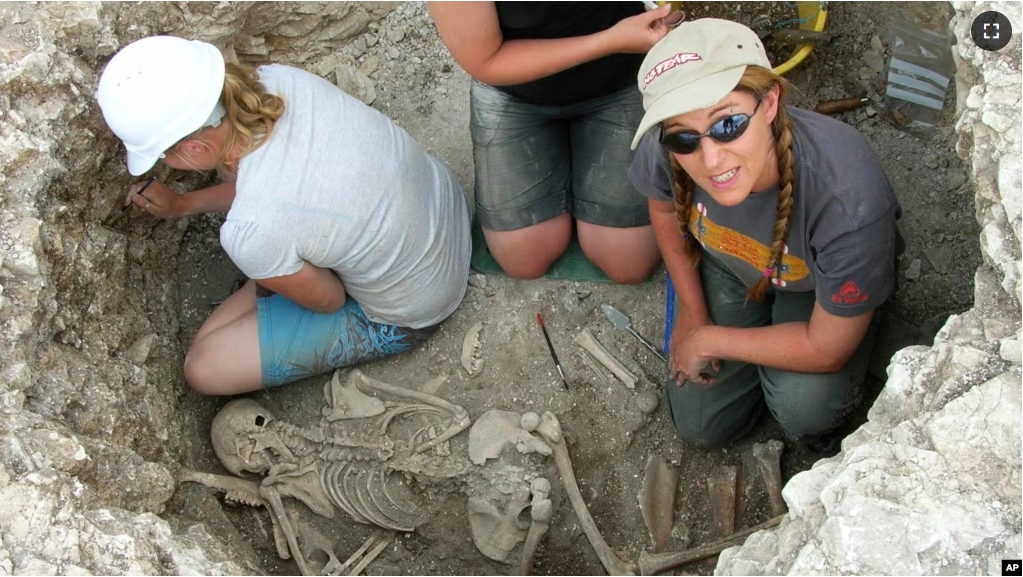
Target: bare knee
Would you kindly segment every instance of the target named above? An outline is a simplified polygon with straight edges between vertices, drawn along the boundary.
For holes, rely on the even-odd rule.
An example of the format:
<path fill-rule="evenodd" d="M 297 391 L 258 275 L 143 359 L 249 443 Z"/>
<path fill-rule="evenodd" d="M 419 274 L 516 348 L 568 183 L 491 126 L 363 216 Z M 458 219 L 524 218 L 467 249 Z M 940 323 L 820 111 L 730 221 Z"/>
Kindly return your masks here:
<path fill-rule="evenodd" d="M 200 394 L 212 396 L 233 395 L 258 390 L 263 386 L 257 369 L 255 374 L 247 363 L 236 358 L 231 358 L 228 352 L 211 346 L 205 342 L 195 342 L 191 347 L 185 359 L 183 370 L 186 382 L 191 389 Z"/>
<path fill-rule="evenodd" d="M 183 370 L 185 379 L 190 388 L 201 394 L 208 395 L 216 395 L 215 386 L 215 377 L 212 373 L 212 369 L 201 350 L 201 346 L 194 343 L 185 357 Z"/>
<path fill-rule="evenodd" d="M 520 230 L 498 232 L 484 229 L 487 245 L 492 255 L 507 275 L 518 280 L 532 280 L 542 277 L 556 260 L 567 250 L 572 238 L 571 218 L 566 214 L 544 222 Z"/>
<path fill-rule="evenodd" d="M 546 261 L 539 262 L 535 261 L 523 261 L 523 259 L 516 259 L 512 262 L 504 262 L 498 261 L 505 273 L 510 277 L 517 280 L 534 280 L 540 278 L 546 273 L 553 261 L 548 262 Z"/>
<path fill-rule="evenodd" d="M 651 227 L 617 228 L 596 225 L 580 222 L 579 227 L 580 246 L 589 260 L 599 267 L 608 278 L 617 284 L 632 285 L 640 284 L 649 279 L 661 262 L 661 256 Z"/>
<path fill-rule="evenodd" d="M 660 263 L 660 259 L 656 259 L 652 263 L 645 267 L 641 268 L 635 266 L 621 267 L 610 266 L 606 268 L 601 267 L 605 275 L 614 283 L 624 285 L 636 285 L 641 284 L 650 278 Z"/>

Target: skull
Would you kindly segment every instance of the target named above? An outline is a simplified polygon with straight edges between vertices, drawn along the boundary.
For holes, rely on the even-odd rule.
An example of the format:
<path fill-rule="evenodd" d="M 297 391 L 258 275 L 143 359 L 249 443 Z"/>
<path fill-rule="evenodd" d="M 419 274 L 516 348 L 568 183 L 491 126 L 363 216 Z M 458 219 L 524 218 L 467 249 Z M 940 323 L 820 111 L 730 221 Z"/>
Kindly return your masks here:
<path fill-rule="evenodd" d="M 254 400 L 248 399 L 238 399 L 228 402 L 215 417 L 211 426 L 211 438 L 214 451 L 227 470 L 238 476 L 243 476 L 241 471 L 246 471 L 261 474 L 269 470 L 274 463 L 273 457 L 266 449 L 275 445 L 281 445 L 278 436 L 265 428 L 276 419 L 273 414 Z M 267 438 L 278 441 L 266 443 Z"/>

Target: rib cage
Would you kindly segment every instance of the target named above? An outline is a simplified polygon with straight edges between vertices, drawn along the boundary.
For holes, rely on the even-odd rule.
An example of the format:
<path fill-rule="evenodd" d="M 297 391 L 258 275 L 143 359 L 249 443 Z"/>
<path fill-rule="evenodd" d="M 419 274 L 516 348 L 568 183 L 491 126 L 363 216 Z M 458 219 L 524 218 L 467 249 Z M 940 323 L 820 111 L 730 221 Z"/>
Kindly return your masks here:
<path fill-rule="evenodd" d="M 375 525 L 393 530 L 411 532 L 421 521 L 420 517 L 406 499 L 400 504 L 395 502 L 388 490 L 389 476 L 381 466 L 368 469 L 358 469 L 350 462 L 332 463 L 320 468 L 320 483 L 330 502 L 358 522 Z"/>

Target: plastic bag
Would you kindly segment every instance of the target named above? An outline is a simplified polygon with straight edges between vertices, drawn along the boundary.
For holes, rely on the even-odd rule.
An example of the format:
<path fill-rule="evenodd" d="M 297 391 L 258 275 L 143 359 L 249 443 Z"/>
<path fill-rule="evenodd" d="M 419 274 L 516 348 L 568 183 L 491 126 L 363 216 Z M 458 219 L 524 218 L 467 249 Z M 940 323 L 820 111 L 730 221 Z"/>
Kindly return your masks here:
<path fill-rule="evenodd" d="M 888 68 L 885 98 L 889 116 L 894 123 L 908 131 L 928 137 L 937 124 L 943 108 L 947 90 L 955 69 L 951 48 L 954 39 L 948 34 L 924 29 L 902 16 L 895 23 L 892 46 L 892 53 Z"/>

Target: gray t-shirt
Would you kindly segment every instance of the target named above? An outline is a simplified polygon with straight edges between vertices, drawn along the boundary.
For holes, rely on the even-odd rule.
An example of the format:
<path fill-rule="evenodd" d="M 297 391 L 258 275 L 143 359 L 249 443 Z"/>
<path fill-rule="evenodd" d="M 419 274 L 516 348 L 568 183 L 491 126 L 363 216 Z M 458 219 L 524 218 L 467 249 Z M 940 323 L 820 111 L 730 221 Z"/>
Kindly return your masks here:
<path fill-rule="evenodd" d="M 440 161 L 427 153 L 402 129 L 381 114 L 320 77 L 292 67 L 271 65 L 258 68 L 261 82 L 268 92 L 283 96 L 286 108 L 266 144 L 241 159 L 236 186 L 236 196 L 220 233 L 223 248 L 245 275 L 258 280 L 297 273 L 305 262 L 335 271 L 349 296 L 359 303 L 370 320 L 418 329 L 444 321 L 458 306 L 466 289 L 471 249 L 469 214 L 465 197 L 453 173 Z"/>
<path fill-rule="evenodd" d="M 809 111 L 787 107 L 792 122 L 793 148 L 796 170 L 790 228 L 780 269 L 772 278 L 775 290 L 805 292 L 816 291 L 816 299 L 827 312 L 842 317 L 856 316 L 878 307 L 894 289 L 894 263 L 897 240 L 896 221 L 901 209 L 888 180 L 866 139 L 855 129 L 835 119 Z M 772 242 L 778 186 L 751 195 L 736 207 L 722 207 L 703 189 L 696 187 L 689 223 L 690 233 L 749 287 L 763 277 Z M 657 130 L 650 131 L 638 146 L 629 173 L 630 180 L 643 195 L 656 200 L 673 201 L 668 151 L 656 140 Z"/>

